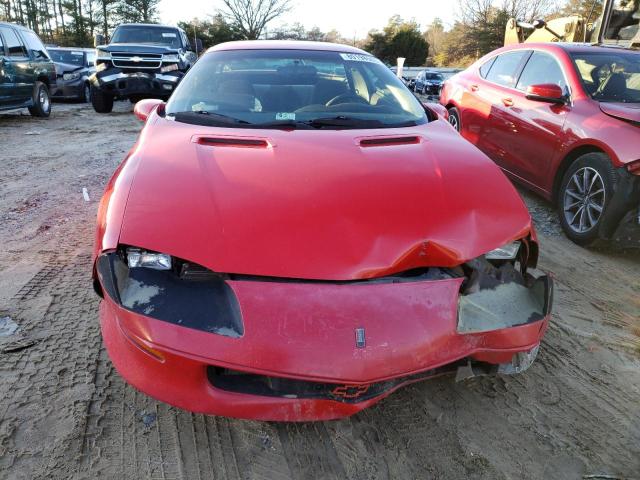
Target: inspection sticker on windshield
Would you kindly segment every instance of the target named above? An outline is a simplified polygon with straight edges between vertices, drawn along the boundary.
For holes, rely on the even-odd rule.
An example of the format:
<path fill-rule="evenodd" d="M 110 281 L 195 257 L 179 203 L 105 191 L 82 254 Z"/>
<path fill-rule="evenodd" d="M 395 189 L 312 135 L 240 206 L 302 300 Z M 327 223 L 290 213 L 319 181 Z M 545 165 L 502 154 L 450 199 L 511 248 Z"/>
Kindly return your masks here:
<path fill-rule="evenodd" d="M 349 61 L 365 62 L 372 63 L 381 63 L 378 59 L 370 55 L 362 54 L 340 53 L 341 59 Z"/>
<path fill-rule="evenodd" d="M 163 38 L 176 38 L 176 33 L 168 32 L 163 32 L 162 35 Z"/>
<path fill-rule="evenodd" d="M 296 116 L 295 113 L 282 112 L 278 112 L 276 115 L 276 120 L 295 120 Z"/>

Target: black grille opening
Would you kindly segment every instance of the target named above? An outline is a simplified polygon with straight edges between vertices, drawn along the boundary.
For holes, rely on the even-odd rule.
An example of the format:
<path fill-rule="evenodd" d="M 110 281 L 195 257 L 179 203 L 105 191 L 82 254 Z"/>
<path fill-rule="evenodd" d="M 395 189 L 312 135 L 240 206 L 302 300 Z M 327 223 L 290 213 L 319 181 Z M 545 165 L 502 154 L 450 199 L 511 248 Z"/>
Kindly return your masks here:
<path fill-rule="evenodd" d="M 468 365 L 468 361 L 464 359 L 441 367 L 386 381 L 367 384 L 346 384 L 326 383 L 280 377 L 267 376 L 237 371 L 219 367 L 211 366 L 207 368 L 208 379 L 214 388 L 230 392 L 259 396 L 298 399 L 320 399 L 331 400 L 344 403 L 357 403 L 375 398 L 394 388 L 406 384 L 429 379 L 442 375 L 455 373 L 460 366 Z M 477 368 L 481 365 L 476 363 Z"/>

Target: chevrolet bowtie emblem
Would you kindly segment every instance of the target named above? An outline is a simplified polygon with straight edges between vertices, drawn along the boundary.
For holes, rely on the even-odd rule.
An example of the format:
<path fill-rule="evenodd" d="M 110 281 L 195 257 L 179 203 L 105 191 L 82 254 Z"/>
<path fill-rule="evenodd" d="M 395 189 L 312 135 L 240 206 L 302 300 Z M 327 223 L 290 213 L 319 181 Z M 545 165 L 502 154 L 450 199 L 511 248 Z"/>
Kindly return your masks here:
<path fill-rule="evenodd" d="M 137 63 L 142 61 L 143 60 L 142 57 L 136 56 L 132 56 L 130 60 Z"/>

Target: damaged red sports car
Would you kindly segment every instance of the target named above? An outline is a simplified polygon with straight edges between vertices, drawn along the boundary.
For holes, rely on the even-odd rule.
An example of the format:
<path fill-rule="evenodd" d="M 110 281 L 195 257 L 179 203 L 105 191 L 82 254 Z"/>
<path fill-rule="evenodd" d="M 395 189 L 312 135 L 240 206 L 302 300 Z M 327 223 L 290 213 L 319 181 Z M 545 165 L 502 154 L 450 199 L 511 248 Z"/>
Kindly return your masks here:
<path fill-rule="evenodd" d="M 99 208 L 93 283 L 101 298 L 100 323 L 108 352 L 119 373 L 135 387 L 157 399 L 194 412 L 255 419 L 297 421 L 332 419 L 351 415 L 383 399 L 401 386 L 449 372 L 461 377 L 523 371 L 533 362 L 550 317 L 553 284 L 548 276 L 532 276 L 539 252 L 531 219 L 521 199 L 499 168 L 449 126 L 443 107 L 421 105 L 385 65 L 362 50 L 325 43 L 258 41 L 221 44 L 207 52 L 185 77 L 167 104 L 152 99 L 137 103 L 135 113 L 147 122 L 136 144 L 109 183 Z"/>

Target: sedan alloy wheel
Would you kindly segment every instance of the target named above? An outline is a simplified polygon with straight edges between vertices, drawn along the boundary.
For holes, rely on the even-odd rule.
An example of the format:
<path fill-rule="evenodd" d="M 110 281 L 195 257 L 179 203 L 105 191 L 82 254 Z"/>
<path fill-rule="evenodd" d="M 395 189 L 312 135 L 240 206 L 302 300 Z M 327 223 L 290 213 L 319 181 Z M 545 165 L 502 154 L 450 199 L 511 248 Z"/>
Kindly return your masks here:
<path fill-rule="evenodd" d="M 568 226 L 577 233 L 585 233 L 590 231 L 598 225 L 604 209 L 606 198 L 606 191 L 604 182 L 598 171 L 590 167 L 584 167 L 574 172 L 564 193 L 563 203 L 563 207 L 565 219 Z"/>

